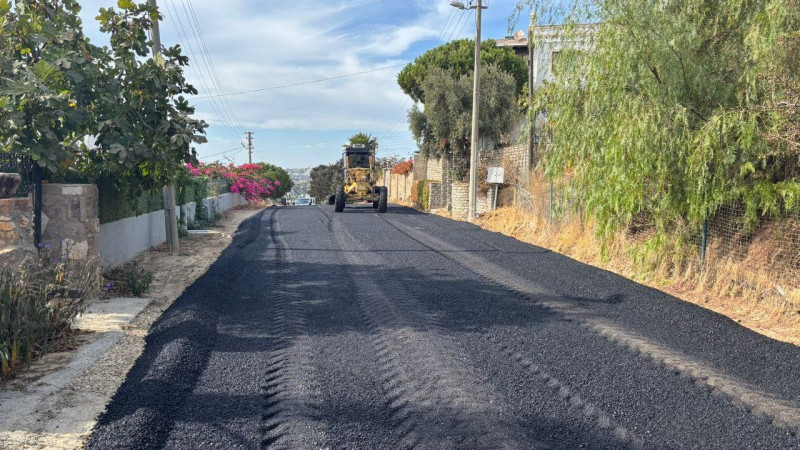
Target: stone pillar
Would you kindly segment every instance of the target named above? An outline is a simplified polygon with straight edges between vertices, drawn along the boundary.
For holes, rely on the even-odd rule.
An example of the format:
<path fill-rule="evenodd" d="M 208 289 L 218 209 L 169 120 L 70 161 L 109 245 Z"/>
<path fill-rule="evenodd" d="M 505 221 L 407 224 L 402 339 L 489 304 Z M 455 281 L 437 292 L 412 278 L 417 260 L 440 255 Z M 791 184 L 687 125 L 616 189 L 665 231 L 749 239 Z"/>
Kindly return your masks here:
<path fill-rule="evenodd" d="M 48 183 L 43 185 L 42 210 L 42 242 L 60 250 L 72 259 L 81 260 L 91 257 L 97 258 L 100 251 L 100 231 L 98 201 L 98 190 L 96 185 L 84 184 L 56 184 Z"/>
<path fill-rule="evenodd" d="M 466 220 L 468 215 L 469 195 L 469 183 L 455 182 L 452 185 L 452 214 L 453 218 L 461 220 Z"/>
<path fill-rule="evenodd" d="M 8 264 L 13 266 L 21 262 L 26 255 L 35 253 L 36 249 L 34 244 L 33 227 L 33 209 L 31 197 L 25 198 L 12 198 L 0 199 L 0 266 Z"/>

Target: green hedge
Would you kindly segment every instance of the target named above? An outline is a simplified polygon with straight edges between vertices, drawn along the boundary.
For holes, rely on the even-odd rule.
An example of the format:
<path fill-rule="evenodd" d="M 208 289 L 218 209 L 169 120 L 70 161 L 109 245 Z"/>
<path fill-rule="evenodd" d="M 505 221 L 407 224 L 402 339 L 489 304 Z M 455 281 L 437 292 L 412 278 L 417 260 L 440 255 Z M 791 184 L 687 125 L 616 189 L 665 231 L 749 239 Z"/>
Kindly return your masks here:
<path fill-rule="evenodd" d="M 99 207 L 100 223 L 105 223 L 145 214 L 163 209 L 162 191 L 153 192 L 147 191 L 138 193 L 135 187 L 117 179 L 100 179 L 96 181 L 99 193 Z M 190 177 L 181 177 L 176 183 L 176 204 L 181 205 L 193 202 L 200 204 L 202 200 L 210 196 L 219 195 L 230 191 L 228 183 L 224 181 Z"/>
<path fill-rule="evenodd" d="M 429 186 L 430 180 L 420 180 L 416 182 L 416 198 L 412 200 L 417 204 L 419 208 L 425 210 L 429 209 L 430 188 Z"/>

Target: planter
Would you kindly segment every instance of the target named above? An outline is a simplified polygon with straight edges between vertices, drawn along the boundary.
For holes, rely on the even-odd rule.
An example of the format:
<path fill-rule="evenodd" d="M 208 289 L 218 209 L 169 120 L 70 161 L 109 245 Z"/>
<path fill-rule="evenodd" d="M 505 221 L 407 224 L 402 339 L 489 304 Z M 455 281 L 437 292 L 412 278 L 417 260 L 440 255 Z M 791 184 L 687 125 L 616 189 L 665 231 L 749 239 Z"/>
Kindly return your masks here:
<path fill-rule="evenodd" d="M 17 173 L 0 173 L 0 198 L 10 198 L 17 190 L 22 180 L 21 175 Z"/>

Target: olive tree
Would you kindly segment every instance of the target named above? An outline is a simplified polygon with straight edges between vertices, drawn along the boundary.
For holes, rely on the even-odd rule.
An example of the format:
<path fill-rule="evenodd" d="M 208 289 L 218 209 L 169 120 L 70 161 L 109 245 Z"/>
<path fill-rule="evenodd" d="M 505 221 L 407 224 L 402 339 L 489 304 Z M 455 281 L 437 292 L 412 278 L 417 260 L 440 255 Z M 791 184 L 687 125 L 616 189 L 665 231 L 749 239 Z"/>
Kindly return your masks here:
<path fill-rule="evenodd" d="M 469 157 L 471 145 L 473 78 L 471 74 L 457 75 L 453 69 L 432 68 L 428 73 L 422 85 L 424 92 L 424 109 L 415 104 L 408 114 L 410 128 L 423 156 L 440 157 L 452 154 L 457 164 L 455 177 L 464 178 L 469 170 Z M 517 116 L 515 89 L 515 80 L 511 75 L 494 65 L 481 66 L 479 133 L 482 143 L 490 146 L 507 141 L 511 138 L 508 134 L 514 123 Z"/>

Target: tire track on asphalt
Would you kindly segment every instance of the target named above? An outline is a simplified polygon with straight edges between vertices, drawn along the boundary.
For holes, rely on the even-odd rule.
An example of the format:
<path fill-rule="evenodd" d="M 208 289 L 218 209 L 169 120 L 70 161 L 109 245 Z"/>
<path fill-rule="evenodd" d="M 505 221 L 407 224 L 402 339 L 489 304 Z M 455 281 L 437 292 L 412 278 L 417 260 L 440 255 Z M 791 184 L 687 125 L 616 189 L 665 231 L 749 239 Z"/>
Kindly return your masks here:
<path fill-rule="evenodd" d="M 419 244 L 469 270 L 488 282 L 517 294 L 531 302 L 560 314 L 568 321 L 576 321 L 578 325 L 635 354 L 652 360 L 654 364 L 663 366 L 691 378 L 698 385 L 705 385 L 738 403 L 754 414 L 768 417 L 774 425 L 788 429 L 795 435 L 800 432 L 800 405 L 774 396 L 753 386 L 718 371 L 709 365 L 629 331 L 607 320 L 590 315 L 587 310 L 558 299 L 562 297 L 491 262 L 462 250 L 431 235 L 408 225 L 394 222 L 384 217 L 378 217 L 385 222 Z M 527 361 L 537 376 L 551 378 L 532 362 Z M 521 363 L 520 355 L 512 354 L 507 355 Z M 631 437 L 629 432 L 623 430 L 614 433 Z M 586 409 L 596 415 L 599 410 L 590 406 Z M 565 397 L 572 398 L 573 394 L 565 394 Z"/>
<path fill-rule="evenodd" d="M 336 242 L 350 265 L 354 267 L 352 278 L 357 288 L 356 296 L 363 318 L 368 324 L 372 337 L 372 345 L 383 373 L 382 378 L 386 394 L 386 405 L 392 412 L 393 423 L 400 440 L 397 446 L 405 448 L 533 448 L 535 440 L 525 435 L 524 431 L 514 418 L 504 417 L 504 399 L 483 382 L 475 377 L 470 368 L 458 362 L 464 360 L 455 353 L 458 346 L 453 345 L 440 332 L 437 316 L 424 309 L 419 301 L 396 280 L 388 277 L 376 281 L 370 268 L 379 266 L 381 260 L 356 240 L 342 223 L 319 211 L 331 221 Z"/>
<path fill-rule="evenodd" d="M 274 337 L 275 345 L 271 352 L 261 388 L 261 398 L 263 410 L 261 434 L 261 448 L 322 448 L 325 441 L 324 425 L 319 421 L 320 404 L 316 401 L 311 359 L 312 355 L 303 309 L 304 298 L 296 292 L 291 292 L 300 282 L 301 275 L 291 269 L 292 253 L 281 234 L 276 214 L 281 209 L 274 209 L 268 220 L 270 246 L 274 255 L 275 293 L 264 293 L 273 297 L 271 305 L 275 315 L 270 318 L 269 333 Z"/>

